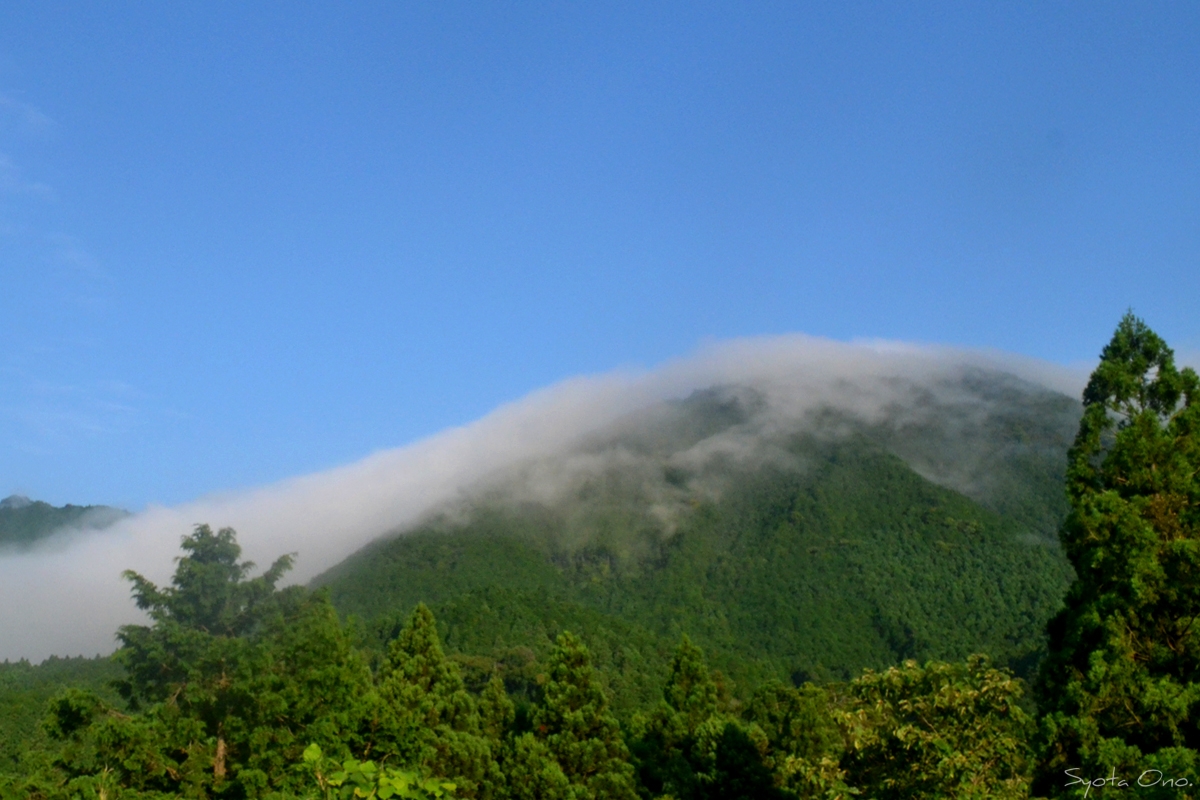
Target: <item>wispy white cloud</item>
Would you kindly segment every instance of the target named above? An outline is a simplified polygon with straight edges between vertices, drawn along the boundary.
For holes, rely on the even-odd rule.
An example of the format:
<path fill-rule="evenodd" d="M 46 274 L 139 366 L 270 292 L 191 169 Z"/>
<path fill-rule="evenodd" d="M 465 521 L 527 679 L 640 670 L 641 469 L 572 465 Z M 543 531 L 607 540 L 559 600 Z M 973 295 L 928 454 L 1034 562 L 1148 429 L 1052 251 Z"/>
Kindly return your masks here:
<path fill-rule="evenodd" d="M 0 195 L 28 198 L 38 201 L 49 201 L 55 199 L 55 190 L 50 184 L 27 176 L 26 171 L 10 154 L 20 139 L 41 138 L 55 128 L 55 123 L 50 117 L 34 106 L 17 99 L 10 94 L 0 93 Z M 0 220 L 0 231 L 7 235 L 12 235 L 19 229 L 7 220 Z"/>
<path fill-rule="evenodd" d="M 61 270 L 62 278 L 59 287 L 64 300 L 78 307 L 93 311 L 102 311 L 109 306 L 112 289 L 115 283 L 113 275 L 97 257 L 78 243 L 73 237 L 62 235 L 50 236 L 51 260 Z"/>
<path fill-rule="evenodd" d="M 12 195 L 27 196 L 45 200 L 50 200 L 54 198 L 54 192 L 51 186 L 45 183 L 37 181 L 31 181 L 24 178 L 20 170 L 7 155 L 0 153 L 0 192 Z"/>
<path fill-rule="evenodd" d="M 9 94 L 0 93 L 0 119 L 9 127 L 25 134 L 43 134 L 52 130 L 57 126 L 54 120 L 35 106 L 17 99 Z"/>
<path fill-rule="evenodd" d="M 828 404 L 870 422 L 911 398 L 915 387 L 932 390 L 967 368 L 1001 370 L 1051 388 L 1077 394 L 1086 374 L 1001 353 L 953 350 L 882 342 L 848 344 L 796 336 L 713 343 L 692 356 L 646 372 L 627 371 L 568 380 L 496 410 L 476 422 L 397 449 L 381 451 L 349 465 L 255 489 L 203 498 L 177 507 L 152 507 L 104 532 L 64 537 L 59 547 L 0 558 L 0 659 L 110 651 L 116 626 L 139 619 L 119 574 L 129 567 L 160 583 L 169 579 L 180 538 L 197 523 L 236 527 L 247 557 L 264 566 L 283 552 L 299 552 L 294 578 L 304 582 L 386 532 L 404 528 L 518 465 L 548 458 L 564 458 L 619 421 L 659 402 L 716 385 L 746 384 L 769 399 L 774 420 L 796 420 Z M 572 462 L 586 469 L 586 456 Z"/>
<path fill-rule="evenodd" d="M 112 275 L 101 263 L 99 259 L 79 245 L 73 238 L 59 235 L 52 238 L 52 242 L 55 247 L 55 258 L 58 263 L 71 272 L 80 277 L 96 282 L 110 283 L 113 279 Z"/>
<path fill-rule="evenodd" d="M 141 393 L 120 381 L 100 381 L 75 384 L 16 377 L 22 384 L 19 397 L 0 407 L 0 412 L 19 424 L 24 431 L 23 439 L 26 447 L 52 449 L 58 443 L 81 438 L 127 434 L 141 416 Z"/>

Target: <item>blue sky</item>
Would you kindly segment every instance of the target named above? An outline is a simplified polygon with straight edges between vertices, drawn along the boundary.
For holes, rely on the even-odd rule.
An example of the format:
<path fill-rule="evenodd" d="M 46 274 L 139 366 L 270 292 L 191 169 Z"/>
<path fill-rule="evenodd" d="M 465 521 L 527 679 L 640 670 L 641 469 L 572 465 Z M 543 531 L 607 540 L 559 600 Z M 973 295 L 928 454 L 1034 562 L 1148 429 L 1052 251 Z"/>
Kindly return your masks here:
<path fill-rule="evenodd" d="M 657 4 L 80 4 L 5 3 L 0 32 L 0 493 L 18 491 L 59 503 L 168 504 L 337 465 L 477 418 L 496 406 L 571 375 L 656 365 L 714 339 L 798 332 L 844 340 L 865 337 L 996 348 L 1067 364 L 1093 359 L 1130 305 L 1180 350 L 1200 350 L 1200 5 L 1183 3 Z"/>

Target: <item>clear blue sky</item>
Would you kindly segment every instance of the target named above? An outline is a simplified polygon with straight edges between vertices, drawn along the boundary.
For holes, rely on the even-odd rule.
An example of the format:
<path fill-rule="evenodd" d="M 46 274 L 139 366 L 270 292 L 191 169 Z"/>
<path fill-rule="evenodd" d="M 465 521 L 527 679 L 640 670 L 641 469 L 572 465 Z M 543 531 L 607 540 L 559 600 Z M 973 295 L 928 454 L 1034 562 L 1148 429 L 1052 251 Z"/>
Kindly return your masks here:
<path fill-rule="evenodd" d="M 0 494 L 17 490 L 58 503 L 166 504 L 331 466 L 474 419 L 501 403 L 570 375 L 657 364 L 710 339 L 797 331 L 840 339 L 873 337 L 999 348 L 1068 364 L 1092 359 L 1130 305 L 1177 348 L 1200 347 L 1200 4 L 1190 3 L 561 3 L 270 3 L 236 4 L 8 2 L 0 15 Z"/>

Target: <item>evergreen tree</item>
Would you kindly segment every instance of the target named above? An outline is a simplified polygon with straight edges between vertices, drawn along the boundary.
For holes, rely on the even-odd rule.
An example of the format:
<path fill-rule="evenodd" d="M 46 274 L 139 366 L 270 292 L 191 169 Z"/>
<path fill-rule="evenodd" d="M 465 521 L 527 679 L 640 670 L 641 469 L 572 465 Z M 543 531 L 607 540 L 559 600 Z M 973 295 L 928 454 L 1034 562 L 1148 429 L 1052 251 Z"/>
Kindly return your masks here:
<path fill-rule="evenodd" d="M 532 732 L 528 732 L 515 737 L 505 755 L 504 767 L 508 796 L 512 800 L 573 800 L 578 796 L 571 782 L 554 756 L 544 738 Z"/>
<path fill-rule="evenodd" d="M 530 767 L 536 767 L 541 748 L 549 755 L 567 782 L 565 794 L 553 794 L 563 788 L 553 768 L 526 769 L 538 779 L 529 783 L 541 793 L 526 793 L 519 783 L 514 791 L 516 797 L 564 797 L 573 800 L 632 800 L 637 797 L 629 754 L 620 734 L 618 723 L 610 711 L 608 698 L 593 673 L 588 650 L 579 639 L 565 631 L 559 637 L 549 659 L 543 699 L 532 715 L 533 733 L 518 743 L 518 758 Z"/>
<path fill-rule="evenodd" d="M 171 586 L 162 589 L 130 569 L 123 576 L 133 583 L 133 596 L 138 607 L 149 613 L 153 626 L 129 625 L 119 628 L 118 639 L 123 643 L 117 657 L 129 676 L 118 688 L 134 708 L 145 702 L 157 702 L 173 695 L 177 686 L 209 682 L 205 678 L 222 674 L 244 649 L 247 635 L 255 631 L 279 600 L 274 586 L 291 567 L 293 555 L 283 555 L 261 576 L 247 580 L 254 563 L 238 561 L 241 553 L 234 530 L 226 527 L 214 534 L 208 525 L 197 525 L 192 534 L 183 538 L 181 545 L 186 554 L 178 559 Z"/>
<path fill-rule="evenodd" d="M 493 674 L 481 695 L 478 702 L 480 718 L 481 732 L 497 746 L 503 742 L 514 722 L 515 714 L 514 704 L 508 696 L 503 683 L 499 675 Z"/>
<path fill-rule="evenodd" d="M 1145 770 L 1195 785 L 1200 778 L 1200 625 L 1200 467 L 1200 404 L 1196 404 L 1197 376 L 1192 369 L 1177 370 L 1171 349 L 1139 319 L 1128 313 L 1120 322 L 1083 394 L 1084 415 L 1068 460 L 1067 489 L 1072 511 L 1061 529 L 1061 542 L 1077 576 L 1066 597 L 1066 606 L 1049 624 L 1049 651 L 1038 681 L 1044 751 L 1038 785 L 1044 792 L 1059 793 L 1078 776 L 1092 779 L 1114 775 L 1133 784 Z"/>
<path fill-rule="evenodd" d="M 236 678 L 246 686 L 245 694 L 253 698 L 236 718 L 242 728 L 230 730 L 244 744 L 244 771 L 258 769 L 267 786 L 295 786 L 289 771 L 308 745 L 316 744 L 339 759 L 363 753 L 371 746 L 364 732 L 377 698 L 369 668 L 357 651 L 324 594 L 307 595 L 294 612 L 272 616 L 263 627 L 260 649 L 263 655 Z"/>
<path fill-rule="evenodd" d="M 713 767 L 706 780 L 700 784 L 700 791 L 697 796 L 703 800 L 788 800 L 789 795 L 775 786 L 772 772 L 763 762 L 759 746 L 741 726 L 731 720 L 725 724 L 714 749 Z"/>
<path fill-rule="evenodd" d="M 689 800 L 699 796 L 701 777 L 711 778 L 718 744 L 728 719 L 718 713 L 718 689 L 704 661 L 703 652 L 685 635 L 674 653 L 661 700 L 648 719 L 635 721 L 633 751 L 636 761 L 640 783 L 652 796 L 665 795 L 681 800 Z"/>
<path fill-rule="evenodd" d="M 756 727 L 744 728 L 735 717 L 721 712 L 719 688 L 704 660 L 703 652 L 684 635 L 674 654 L 660 704 L 647 719 L 636 721 L 633 749 L 641 785 L 650 796 L 667 796 L 680 800 L 750 797 L 765 800 L 779 795 L 770 768 L 764 763 L 761 752 L 767 744 L 761 729 Z"/>
<path fill-rule="evenodd" d="M 679 718 L 689 735 L 693 735 L 700 726 L 718 713 L 718 690 L 704 660 L 703 652 L 685 634 L 673 657 L 667 682 L 664 689 L 664 702 Z"/>
<path fill-rule="evenodd" d="M 230 528 L 214 534 L 207 526 L 198 526 L 185 542 L 171 586 L 163 589 L 131 572 L 137 603 L 150 612 L 152 626 L 125 626 L 119 634 L 124 644 L 117 657 L 129 670 L 121 688 L 137 713 L 124 713 L 85 693 L 69 692 L 52 702 L 45 728 L 59 746 L 42 778 L 45 797 L 146 796 L 252 798 L 275 792 L 301 791 L 306 779 L 293 768 L 310 741 L 344 757 L 355 747 L 372 691 L 369 670 L 347 638 L 326 598 L 297 588 L 276 592 L 274 586 L 291 561 L 286 556 L 259 578 L 247 579 L 251 564 L 237 562 L 241 551 Z"/>
<path fill-rule="evenodd" d="M 763 762 L 774 774 L 776 784 L 785 787 L 799 798 L 808 798 L 845 796 L 849 793 L 845 771 L 839 766 L 844 747 L 841 731 L 834 718 L 835 705 L 833 693 L 810 683 L 798 688 L 787 686 L 778 681 L 770 681 L 757 689 L 747 709 L 747 718 L 766 738 L 767 747 Z"/>
<path fill-rule="evenodd" d="M 380 703 L 376 741 L 381 754 L 395 757 L 403 764 L 417 763 L 425 773 L 451 779 L 459 796 L 466 798 L 484 798 L 496 796 L 503 782 L 497 761 L 498 749 L 497 736 L 511 712 L 502 688 L 491 686 L 487 696 L 489 717 L 486 731 L 475 700 L 465 688 L 458 666 L 444 656 L 433 613 L 423 604 L 419 604 L 389 649 L 388 658 L 379 680 Z"/>

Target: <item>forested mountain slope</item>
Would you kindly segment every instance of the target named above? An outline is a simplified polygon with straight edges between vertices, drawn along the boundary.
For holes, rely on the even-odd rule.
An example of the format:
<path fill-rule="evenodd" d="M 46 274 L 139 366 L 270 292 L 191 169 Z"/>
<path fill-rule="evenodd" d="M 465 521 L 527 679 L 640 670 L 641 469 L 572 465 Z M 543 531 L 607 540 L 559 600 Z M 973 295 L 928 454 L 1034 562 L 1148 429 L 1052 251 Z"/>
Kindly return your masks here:
<path fill-rule="evenodd" d="M 414 795 L 482 799 L 675 797 L 684 800 L 846 797 L 1075 797 L 1086 787 L 1138 785 L 1157 798 L 1197 784 L 1195 635 L 1196 465 L 1196 374 L 1174 369 L 1170 350 L 1136 318 L 1127 314 L 1084 393 L 1086 408 L 1064 477 L 1062 424 L 1080 415 L 1074 403 L 1003 376 L 969 373 L 926 394 L 867 414 L 847 403 L 787 417 L 769 392 L 726 386 L 648 412 L 589 442 L 498 473 L 416 528 L 382 540 L 325 575 L 319 591 L 277 587 L 294 558 L 286 553 L 260 574 L 242 557 L 235 530 L 198 525 L 183 541 L 170 586 L 126 573 L 152 624 L 123 626 L 116 657 L 1 665 L 0 797 L 57 799 L 83 796 L 283 798 L 425 786 Z M 1054 487 L 1066 477 L 1070 507 L 1057 543 L 1046 534 L 1063 512 Z M 995 660 L 1032 679 L 1033 697 Z"/>
<path fill-rule="evenodd" d="M 960 658 L 981 650 L 1024 674 L 1038 658 L 1045 622 L 1057 610 L 1071 574 L 1054 537 L 1065 508 L 1061 488 L 1066 449 L 1079 419 L 1078 403 L 1006 375 L 974 370 L 935 390 L 902 387 L 895 404 L 869 417 L 827 407 L 789 419 L 769 393 L 746 387 L 719 387 L 648 411 L 572 452 L 512 469 L 417 528 L 380 540 L 317 579 L 343 613 L 358 615 L 382 641 L 417 601 L 433 605 L 451 651 L 470 653 L 483 671 L 497 658 L 519 674 L 521 662 L 547 651 L 555 633 L 566 627 L 585 634 L 603 670 L 629 704 L 651 698 L 671 648 L 685 632 L 712 654 L 714 664 L 742 685 L 776 677 L 798 681 L 840 679 L 907 658 Z"/>
<path fill-rule="evenodd" d="M 42 501 L 33 501 L 20 495 L 12 495 L 0 501 L 0 548 L 26 547 L 56 531 L 69 528 L 84 529 L 102 528 L 128 515 L 126 511 L 106 506 L 79 506 L 68 504 L 62 507 L 56 507 Z"/>

